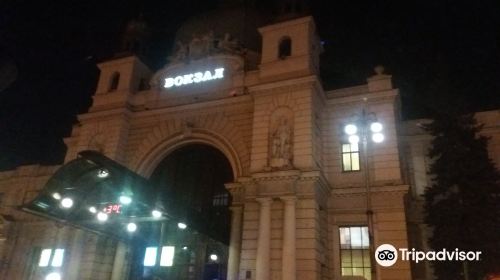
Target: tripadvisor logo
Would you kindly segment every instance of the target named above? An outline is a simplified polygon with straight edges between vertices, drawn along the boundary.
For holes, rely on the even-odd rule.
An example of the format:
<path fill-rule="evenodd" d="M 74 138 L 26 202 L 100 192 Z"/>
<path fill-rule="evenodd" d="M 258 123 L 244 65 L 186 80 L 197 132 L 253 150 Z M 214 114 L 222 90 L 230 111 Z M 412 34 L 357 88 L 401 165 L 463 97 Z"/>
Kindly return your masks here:
<path fill-rule="evenodd" d="M 397 262 L 399 254 L 401 261 L 411 261 L 417 263 L 423 261 L 479 261 L 480 259 L 481 251 L 462 251 L 457 248 L 451 251 L 446 249 L 443 249 L 439 251 L 430 251 L 426 252 L 422 251 L 418 251 L 413 248 L 410 250 L 406 248 L 400 248 L 397 250 L 392 244 L 383 244 L 378 247 L 375 252 L 375 259 L 378 264 L 382 266 L 387 267 L 394 265 Z"/>
<path fill-rule="evenodd" d="M 386 267 L 393 266 L 396 262 L 398 257 L 398 253 L 395 247 L 389 244 L 383 244 L 378 247 L 375 252 L 375 259 L 379 265 Z"/>

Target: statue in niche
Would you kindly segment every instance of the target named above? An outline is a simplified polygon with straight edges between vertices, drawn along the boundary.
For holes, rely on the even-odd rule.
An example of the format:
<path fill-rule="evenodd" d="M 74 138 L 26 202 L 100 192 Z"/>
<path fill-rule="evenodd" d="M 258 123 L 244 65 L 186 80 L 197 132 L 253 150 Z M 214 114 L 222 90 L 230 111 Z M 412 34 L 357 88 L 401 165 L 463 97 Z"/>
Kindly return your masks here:
<path fill-rule="evenodd" d="M 292 130 L 290 126 L 286 117 L 281 117 L 278 122 L 278 124 L 274 130 L 271 134 L 271 152 L 270 167 L 291 167 L 292 151 Z"/>

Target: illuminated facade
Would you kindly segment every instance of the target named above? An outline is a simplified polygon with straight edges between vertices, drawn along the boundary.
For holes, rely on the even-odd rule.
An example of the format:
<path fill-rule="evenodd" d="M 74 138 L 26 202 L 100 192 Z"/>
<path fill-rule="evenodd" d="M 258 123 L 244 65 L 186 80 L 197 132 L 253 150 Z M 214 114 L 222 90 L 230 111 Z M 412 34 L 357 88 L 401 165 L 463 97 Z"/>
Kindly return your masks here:
<path fill-rule="evenodd" d="M 175 173 L 189 179 L 189 160 L 196 161 L 202 151 L 180 154 L 180 150 L 198 146 L 209 154 L 214 150 L 227 162 L 228 180 L 224 182 L 225 189 L 206 193 L 213 206 L 228 206 L 231 212 L 226 231 L 227 240 L 204 240 L 195 236 L 189 243 L 143 245 L 143 254 L 131 254 L 133 245 L 102 234 L 82 230 L 19 211 L 18 207 L 32 200 L 60 166 L 22 166 L 15 170 L 0 173 L 0 189 L 3 194 L 2 208 L 1 279 L 39 279 L 54 271 L 61 273 L 64 279 L 141 279 L 147 269 L 160 263 L 166 267 L 177 267 L 185 272 L 164 279 L 205 279 L 211 263 L 223 263 L 223 272 L 209 279 L 287 279 L 412 279 L 409 262 L 399 262 L 388 268 L 376 267 L 369 253 L 380 244 L 389 243 L 399 247 L 409 247 L 405 199 L 411 193 L 409 183 L 419 178 L 406 172 L 410 157 L 416 163 L 418 154 L 402 154 L 402 143 L 414 143 L 400 137 L 398 89 L 393 88 L 390 76 L 379 67 L 366 84 L 332 91 L 324 90 L 318 75 L 321 48 L 312 17 L 302 17 L 267 25 L 258 29 L 262 39 L 261 54 L 244 48 L 228 33 L 209 32 L 178 43 L 169 63 L 154 74 L 137 56 L 130 55 L 99 63 L 100 77 L 89 113 L 79 115 L 71 135 L 63 140 L 68 147 L 65 164 L 77 158 L 78 153 L 85 150 L 97 151 L 142 176 L 167 187 L 175 184 L 169 171 L 183 160 L 188 171 Z M 384 141 L 351 143 L 343 127 L 358 120 L 364 111 L 383 125 Z M 179 255 L 189 244 L 219 249 L 218 255 L 207 250 L 189 255 Z M 187 205 L 207 188 L 202 181 L 188 185 L 200 187 L 186 200 Z M 111 205 L 108 215 L 119 210 Z M 171 234 L 175 227 L 164 231 Z M 213 159 L 214 165 L 222 160 Z"/>
<path fill-rule="evenodd" d="M 397 90 L 392 87 L 390 77 L 381 71 L 368 79 L 367 85 L 328 92 L 323 90 L 318 76 L 321 47 L 312 18 L 304 17 L 266 26 L 259 29 L 262 39 L 262 51 L 260 55 L 245 54 L 235 39 L 208 34 L 179 45 L 166 66 L 153 74 L 136 56 L 123 57 L 99 64 L 101 74 L 90 112 L 79 116 L 79 123 L 65 142 L 68 147 L 66 162 L 75 159 L 79 150 L 96 150 L 146 178 L 150 177 L 165 157 L 180 148 L 195 144 L 204 144 L 218 149 L 230 163 L 233 179 L 225 184 L 230 193 L 232 216 L 227 261 L 227 279 L 307 279 L 340 278 L 341 274 L 363 275 L 370 280 L 372 267 L 369 258 L 368 224 L 366 210 L 365 169 L 346 170 L 341 159 L 341 146 L 346 143 L 342 128 L 364 109 L 376 113 L 378 119 L 384 126 L 386 141 L 369 148 L 368 162 L 375 244 L 390 241 L 402 246 L 407 243 L 403 198 L 408 189 L 402 177 L 396 129 L 398 111 Z M 73 279 L 123 279 L 129 260 L 125 258 L 126 245 L 105 237 L 83 232 L 67 226 L 54 227 L 53 222 L 37 221 L 23 227 L 19 238 L 28 239 L 11 249 L 9 259 L 20 260 L 19 270 L 7 269 L 9 277 L 18 278 L 25 273 L 24 262 L 32 247 L 45 248 L 47 243 L 66 250 L 67 262 L 62 273 Z M 375 273 L 386 279 L 396 274 L 399 279 L 410 279 L 409 265 L 401 264 L 389 269 L 376 269 Z M 25 187 L 36 191 L 57 167 L 46 167 L 45 176 L 30 174 L 32 185 Z M 149 80 L 150 88 L 142 91 L 139 86 L 144 79 Z M 203 79 L 200 74 L 209 75 L 218 79 Z M 198 72 L 203 82 L 194 82 Z M 207 44 L 217 39 L 218 45 Z"/>

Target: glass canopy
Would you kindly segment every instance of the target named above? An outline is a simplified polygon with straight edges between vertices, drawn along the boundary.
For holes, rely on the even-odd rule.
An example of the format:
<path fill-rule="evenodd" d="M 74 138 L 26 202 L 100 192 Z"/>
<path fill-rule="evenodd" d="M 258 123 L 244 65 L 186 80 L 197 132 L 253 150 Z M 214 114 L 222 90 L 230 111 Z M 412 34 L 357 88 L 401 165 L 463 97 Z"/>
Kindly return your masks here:
<path fill-rule="evenodd" d="M 158 195 L 158 190 L 145 178 L 140 176 L 127 168 L 95 151 L 84 151 L 79 153 L 78 158 L 64 165 L 51 177 L 42 190 L 34 200 L 22 206 L 22 210 L 44 217 L 98 233 L 110 235 L 120 239 L 140 239 L 147 241 L 158 228 L 158 222 L 171 224 L 176 226 L 180 223 L 186 224 L 189 230 L 202 233 L 223 243 L 227 243 L 227 237 L 222 237 L 218 230 L 228 225 L 213 226 L 226 221 L 219 221 L 205 217 L 205 213 L 193 210 L 189 205 L 176 203 L 178 198 Z"/>

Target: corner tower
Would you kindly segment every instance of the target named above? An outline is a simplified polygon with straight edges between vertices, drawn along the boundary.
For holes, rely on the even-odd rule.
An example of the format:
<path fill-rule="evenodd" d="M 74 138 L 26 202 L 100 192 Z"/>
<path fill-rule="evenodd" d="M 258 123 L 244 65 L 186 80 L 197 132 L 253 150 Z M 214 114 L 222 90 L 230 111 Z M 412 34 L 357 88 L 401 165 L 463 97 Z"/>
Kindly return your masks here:
<path fill-rule="evenodd" d="M 327 201 L 329 190 L 321 172 L 321 135 L 320 126 L 321 114 L 324 102 L 324 94 L 318 78 L 318 58 L 321 50 L 313 19 L 309 16 L 268 25 L 259 29 L 263 40 L 261 64 L 257 72 L 258 82 L 247 87 L 254 101 L 251 159 L 251 174 L 248 181 L 243 182 L 245 196 L 244 201 L 240 269 L 240 278 L 264 280 L 276 279 L 291 280 L 299 279 L 316 280 L 327 276 L 328 257 L 327 250 Z"/>
<path fill-rule="evenodd" d="M 302 76 L 319 74 L 319 55 L 322 49 L 318 36 L 316 34 L 316 29 L 312 16 L 300 18 L 277 23 L 260 28 L 259 31 L 262 36 L 262 54 L 260 68 L 260 78 L 266 80 L 276 80 Z"/>
<path fill-rule="evenodd" d="M 148 36 L 147 27 L 144 21 L 140 18 L 129 22 L 122 37 L 122 45 L 111 59 L 98 63 L 100 74 L 95 93 L 92 97 L 93 101 L 88 113 L 79 115 L 77 124 L 73 126 L 72 135 L 64 140 L 68 148 L 66 155 L 65 163 L 75 158 L 78 152 L 84 150 L 95 150 L 119 162 L 124 163 L 129 131 L 129 116 L 138 92 L 144 91 L 149 88 L 149 81 L 152 75 L 151 71 L 141 58 L 144 53 Z"/>

